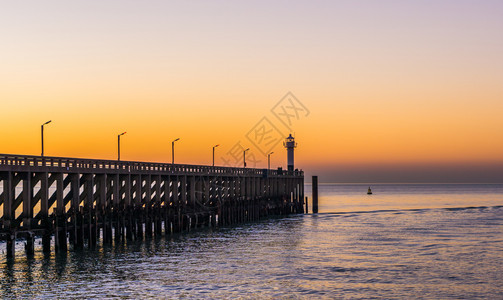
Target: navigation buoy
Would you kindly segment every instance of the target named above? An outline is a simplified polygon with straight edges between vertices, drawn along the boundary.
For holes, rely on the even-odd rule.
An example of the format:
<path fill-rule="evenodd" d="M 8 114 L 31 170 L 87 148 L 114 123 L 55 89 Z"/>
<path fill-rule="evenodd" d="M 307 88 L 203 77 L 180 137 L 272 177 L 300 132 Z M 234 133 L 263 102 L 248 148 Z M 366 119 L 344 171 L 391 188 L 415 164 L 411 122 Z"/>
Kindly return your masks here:
<path fill-rule="evenodd" d="M 372 194 L 371 188 L 369 186 L 367 194 L 370 195 Z"/>

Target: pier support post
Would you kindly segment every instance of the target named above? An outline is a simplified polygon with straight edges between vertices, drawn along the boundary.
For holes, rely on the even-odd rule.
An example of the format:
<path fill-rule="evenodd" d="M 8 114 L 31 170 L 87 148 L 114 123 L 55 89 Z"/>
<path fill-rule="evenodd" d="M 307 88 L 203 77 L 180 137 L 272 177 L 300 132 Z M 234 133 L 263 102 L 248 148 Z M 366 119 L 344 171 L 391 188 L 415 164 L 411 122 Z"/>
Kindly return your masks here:
<path fill-rule="evenodd" d="M 312 179 L 312 201 L 312 209 L 313 213 L 318 213 L 318 176 L 313 176 Z"/>
<path fill-rule="evenodd" d="M 11 233 L 12 234 L 8 234 L 6 244 L 6 254 L 7 258 L 14 258 L 15 256 L 15 234 Z"/>
<path fill-rule="evenodd" d="M 26 240 L 25 251 L 27 256 L 33 256 L 34 254 L 34 234 L 31 232 L 29 232 L 27 237 Z"/>
<path fill-rule="evenodd" d="M 79 249 L 83 249 L 84 243 L 84 207 L 79 207 L 77 214 L 77 225 L 76 238 L 76 242 L 75 246 Z"/>
<path fill-rule="evenodd" d="M 49 228 L 46 228 L 46 229 L 43 234 L 42 239 L 42 249 L 43 253 L 47 254 L 51 252 L 51 232 Z"/>
<path fill-rule="evenodd" d="M 133 215 L 131 210 L 131 206 L 128 206 L 126 209 L 126 240 L 131 241 L 133 240 L 134 233 L 133 232 L 133 219 L 132 221 Z"/>
<path fill-rule="evenodd" d="M 67 247 L 67 239 L 66 232 L 67 234 L 66 225 L 66 217 L 63 213 L 63 215 L 56 215 L 55 241 L 56 243 L 55 248 L 56 252 L 66 252 L 68 248 Z"/>

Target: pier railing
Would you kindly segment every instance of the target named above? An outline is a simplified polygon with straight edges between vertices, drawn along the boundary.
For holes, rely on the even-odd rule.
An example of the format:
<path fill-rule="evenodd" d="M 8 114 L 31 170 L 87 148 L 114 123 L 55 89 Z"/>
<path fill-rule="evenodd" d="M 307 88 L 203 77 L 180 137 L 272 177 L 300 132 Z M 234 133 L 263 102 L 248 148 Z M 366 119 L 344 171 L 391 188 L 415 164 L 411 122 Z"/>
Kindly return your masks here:
<path fill-rule="evenodd" d="M 244 168 L 181 164 L 129 161 L 91 159 L 60 157 L 17 155 L 6 154 L 0 154 L 0 170 L 26 170 L 30 168 L 50 169 L 53 171 L 70 171 L 81 172 L 112 171 L 121 173 L 140 172 L 184 173 L 189 172 L 194 174 L 207 175 L 224 175 L 228 176 L 237 175 L 242 175 L 251 176 L 256 175 L 263 176 L 265 171 L 270 176 L 286 175 L 295 176 L 303 176 L 303 171 L 291 171 L 274 169 Z"/>

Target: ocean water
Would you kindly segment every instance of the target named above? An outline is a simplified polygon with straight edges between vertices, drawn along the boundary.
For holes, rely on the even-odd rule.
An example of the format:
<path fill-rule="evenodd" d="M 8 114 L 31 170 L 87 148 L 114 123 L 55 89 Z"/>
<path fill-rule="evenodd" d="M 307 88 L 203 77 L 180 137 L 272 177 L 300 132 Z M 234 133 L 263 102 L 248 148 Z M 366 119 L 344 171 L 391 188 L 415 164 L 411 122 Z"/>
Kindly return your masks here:
<path fill-rule="evenodd" d="M 155 239 L 114 247 L 100 248 L 95 251 L 70 251 L 65 255 L 42 255 L 37 241 L 37 255 L 29 260 L 23 255 L 21 241 L 14 262 L 0 255 L 0 297 L 5 298 L 108 298 L 275 299 L 503 299 L 503 185 L 372 185 L 373 195 L 366 195 L 367 185 L 320 185 L 320 214 L 296 215 L 217 229 L 206 229 L 172 237 Z M 310 186 L 306 186 L 306 195 L 310 195 Z"/>

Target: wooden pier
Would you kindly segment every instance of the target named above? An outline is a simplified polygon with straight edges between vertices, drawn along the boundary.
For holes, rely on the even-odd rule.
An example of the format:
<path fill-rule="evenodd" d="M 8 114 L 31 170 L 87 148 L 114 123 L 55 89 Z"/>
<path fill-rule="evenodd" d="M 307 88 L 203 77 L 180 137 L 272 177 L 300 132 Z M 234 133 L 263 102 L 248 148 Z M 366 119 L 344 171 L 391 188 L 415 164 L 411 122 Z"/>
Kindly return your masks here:
<path fill-rule="evenodd" d="M 97 244 L 108 245 L 140 240 L 145 237 L 167 235 L 207 226 L 223 226 L 252 221 L 268 216 L 303 213 L 304 185 L 303 171 L 296 171 L 220 167 L 124 161 L 116 161 L 70 158 L 14 155 L 0 154 L 0 240 L 6 241 L 6 257 L 15 257 L 15 243 L 17 239 L 25 240 L 26 255 L 34 255 L 34 237 L 41 237 L 42 252 L 65 252 L 71 249 L 95 248 Z"/>

